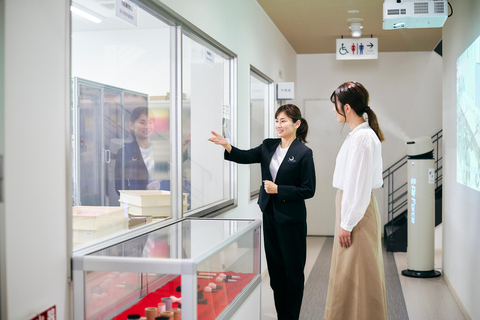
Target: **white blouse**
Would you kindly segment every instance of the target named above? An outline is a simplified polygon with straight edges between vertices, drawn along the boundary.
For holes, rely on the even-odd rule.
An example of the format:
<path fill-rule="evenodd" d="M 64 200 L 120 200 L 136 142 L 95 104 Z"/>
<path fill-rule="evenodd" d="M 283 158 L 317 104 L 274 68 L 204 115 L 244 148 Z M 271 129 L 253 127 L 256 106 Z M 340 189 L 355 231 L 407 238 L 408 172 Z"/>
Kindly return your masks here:
<path fill-rule="evenodd" d="M 282 163 L 289 148 L 289 147 L 285 148 L 281 148 L 281 143 L 280 143 L 277 148 L 273 156 L 272 157 L 269 167 L 270 172 L 272 176 L 272 182 L 275 182 L 276 177 L 280 166 Z"/>
<path fill-rule="evenodd" d="M 333 179 L 333 187 L 344 191 L 341 204 L 341 226 L 344 230 L 351 231 L 363 217 L 370 202 L 372 189 L 380 188 L 383 184 L 382 171 L 381 143 L 374 131 L 370 127 L 367 121 L 357 126 L 353 131 L 349 133 L 340 150 L 337 156 L 335 169 Z"/>
<path fill-rule="evenodd" d="M 155 169 L 155 164 L 153 156 L 152 148 L 150 147 L 146 149 L 144 149 L 140 147 L 141 154 L 148 171 L 149 179 L 154 179 L 151 177 L 153 177 Z"/>

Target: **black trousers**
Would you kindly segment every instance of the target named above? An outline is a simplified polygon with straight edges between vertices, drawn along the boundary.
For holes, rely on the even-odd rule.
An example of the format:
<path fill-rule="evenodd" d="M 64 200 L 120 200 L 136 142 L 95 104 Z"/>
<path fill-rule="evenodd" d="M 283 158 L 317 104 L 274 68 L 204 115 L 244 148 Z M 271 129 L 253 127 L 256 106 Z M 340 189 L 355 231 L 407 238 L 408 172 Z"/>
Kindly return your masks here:
<path fill-rule="evenodd" d="M 263 213 L 263 226 L 265 251 L 270 280 L 270 285 L 273 290 L 276 310 L 278 316 L 278 320 L 298 320 L 300 313 L 303 296 L 304 286 L 304 270 L 306 258 L 306 241 L 307 229 L 306 222 L 287 221 L 281 217 L 275 217 L 271 201 Z"/>

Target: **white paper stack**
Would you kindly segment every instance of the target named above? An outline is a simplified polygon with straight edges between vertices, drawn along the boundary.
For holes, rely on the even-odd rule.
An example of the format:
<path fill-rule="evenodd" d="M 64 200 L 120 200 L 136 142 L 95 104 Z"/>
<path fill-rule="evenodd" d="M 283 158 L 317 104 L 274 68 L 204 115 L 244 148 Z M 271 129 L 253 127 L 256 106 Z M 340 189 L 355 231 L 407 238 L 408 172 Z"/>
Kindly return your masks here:
<path fill-rule="evenodd" d="M 73 218 L 73 240 L 74 244 L 78 244 L 90 242 L 128 229 L 129 218 L 124 216 L 123 209 L 120 207 L 94 206 L 76 206 L 72 208 Z"/>
<path fill-rule="evenodd" d="M 171 217 L 170 200 L 170 191 L 160 190 L 120 190 L 120 206 L 123 208 L 128 208 L 128 212 L 130 216 L 135 216 L 139 217 L 141 216 L 157 218 Z M 188 194 L 184 194 L 183 205 L 183 209 L 186 210 L 188 206 L 187 199 Z"/>

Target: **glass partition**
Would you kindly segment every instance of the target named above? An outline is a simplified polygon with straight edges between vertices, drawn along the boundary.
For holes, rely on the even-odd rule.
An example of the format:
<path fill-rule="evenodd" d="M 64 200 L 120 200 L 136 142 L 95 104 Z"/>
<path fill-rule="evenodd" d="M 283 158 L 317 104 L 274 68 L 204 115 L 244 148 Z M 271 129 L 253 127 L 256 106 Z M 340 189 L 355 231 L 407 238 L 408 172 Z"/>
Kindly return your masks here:
<path fill-rule="evenodd" d="M 255 68 L 251 67 L 250 78 L 250 147 L 253 148 L 261 144 L 265 138 L 269 136 L 269 125 L 272 121 L 273 116 L 271 111 L 272 107 L 273 81 L 268 78 Z M 253 164 L 249 166 L 250 168 L 250 195 L 251 199 L 258 197 L 259 191 L 262 184 L 260 164 Z"/>
<path fill-rule="evenodd" d="M 172 57 L 172 31 L 175 27 L 148 10 L 131 2 L 135 10 L 134 22 L 123 19 L 113 2 L 104 2 L 74 0 L 71 7 L 72 13 L 71 69 L 73 98 L 72 109 L 73 211 L 73 242 L 75 247 L 80 247 L 152 222 L 176 217 L 177 213 L 170 211 L 171 148 L 170 139 L 170 104 Z"/>
<path fill-rule="evenodd" d="M 232 133 L 232 124 L 231 120 L 233 100 L 232 86 L 233 58 L 202 39 L 190 33 L 184 32 L 182 41 L 183 45 L 183 79 L 182 83 L 184 100 L 182 106 L 183 116 L 183 180 L 184 192 L 189 194 L 190 200 L 188 210 L 194 211 L 233 199 L 231 176 L 232 165 L 223 159 L 223 148 L 206 141 L 211 135 L 211 130 L 224 135 L 227 139 L 231 139 Z"/>
<path fill-rule="evenodd" d="M 100 246 L 130 237 L 129 230 L 141 227 L 132 234 L 155 228 L 151 223 L 180 219 L 183 215 L 204 216 L 234 205 L 234 165 L 224 161 L 222 149 L 207 141 L 213 129 L 230 139 L 234 131 L 235 85 L 235 55 L 159 2 L 137 0 L 116 2 L 72 0 L 71 68 L 72 80 L 72 165 L 73 242 L 75 250 L 103 242 Z"/>

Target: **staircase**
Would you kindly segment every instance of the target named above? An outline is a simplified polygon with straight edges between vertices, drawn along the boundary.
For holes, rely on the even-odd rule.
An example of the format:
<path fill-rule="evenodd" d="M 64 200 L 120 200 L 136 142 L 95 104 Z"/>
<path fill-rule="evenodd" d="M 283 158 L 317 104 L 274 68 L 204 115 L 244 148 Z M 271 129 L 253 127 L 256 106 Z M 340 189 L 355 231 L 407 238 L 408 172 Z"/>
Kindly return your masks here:
<path fill-rule="evenodd" d="M 383 172 L 383 176 L 384 186 L 387 190 L 388 198 L 388 221 L 384 227 L 384 241 L 388 252 L 407 252 L 407 225 L 408 205 L 407 160 L 407 156 L 405 156 Z M 441 138 L 443 137 L 443 130 L 441 130 L 431 137 L 434 147 L 435 177 L 435 226 L 439 225 L 442 221 L 442 175 L 443 163 Z"/>

